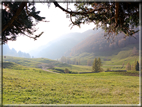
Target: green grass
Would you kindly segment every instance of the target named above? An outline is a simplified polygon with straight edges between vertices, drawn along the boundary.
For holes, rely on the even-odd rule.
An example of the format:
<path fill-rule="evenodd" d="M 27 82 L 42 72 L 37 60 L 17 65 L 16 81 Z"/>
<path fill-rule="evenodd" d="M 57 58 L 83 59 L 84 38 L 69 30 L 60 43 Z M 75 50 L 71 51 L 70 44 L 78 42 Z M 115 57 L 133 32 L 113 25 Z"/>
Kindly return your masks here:
<path fill-rule="evenodd" d="M 38 67 L 36 66 L 40 63 L 36 61 L 31 60 L 33 59 L 31 58 L 24 58 L 16 57 L 6 56 L 6 58 L 3 58 L 4 63 L 5 61 L 12 62 L 25 66 L 32 67 Z"/>
<path fill-rule="evenodd" d="M 6 62 L 6 61 L 9 62 L 13 62 L 17 64 L 19 64 L 25 66 L 37 68 L 39 68 L 39 65 L 44 64 L 47 66 L 50 65 L 62 67 L 70 67 L 70 65 L 65 63 L 61 63 L 61 62 L 49 59 L 45 58 L 22 58 L 18 57 L 6 56 L 6 58 L 3 58 L 3 61 Z"/>
<path fill-rule="evenodd" d="M 21 58 L 7 57 L 3 63 L 3 103 L 6 104 L 139 104 L 139 72 L 135 71 L 119 72 L 105 72 L 85 74 L 69 74 L 59 73 L 61 74 L 50 73 L 41 69 L 37 68 L 37 64 L 48 64 L 53 63 L 58 67 L 54 67 L 63 70 L 66 68 L 73 72 L 91 72 L 92 68 L 91 66 L 71 65 L 61 63 L 51 60 L 44 58 L 31 59 Z M 123 65 L 116 65 L 110 64 L 112 65 L 104 65 L 101 67 L 105 70 L 110 67 L 111 67 L 112 71 L 114 69 L 121 69 L 119 68 Z M 8 62 L 8 61 L 12 61 L 13 62 Z"/>
<path fill-rule="evenodd" d="M 138 104 L 139 102 L 139 78 L 136 76 L 126 76 L 128 75 L 112 72 L 105 72 L 89 74 L 57 74 L 49 73 L 40 69 L 32 68 L 27 69 L 29 70 L 4 69 L 3 70 L 3 103 L 6 104 Z"/>
<path fill-rule="evenodd" d="M 75 65 L 69 65 L 71 66 L 59 67 L 55 67 L 55 69 L 59 69 L 64 71 L 66 67 L 68 70 L 69 68 L 69 71 L 77 73 L 80 72 L 92 72 L 92 67 L 91 66 L 87 66 Z M 52 70 L 52 69 L 50 70 L 58 72 L 57 70 Z"/>
<path fill-rule="evenodd" d="M 3 62 L 3 68 L 13 69 L 18 70 L 28 70 L 29 68 L 15 63 L 13 62 Z"/>
<path fill-rule="evenodd" d="M 64 71 L 65 69 L 65 68 L 69 69 L 69 71 L 78 73 L 81 72 L 92 72 L 92 66 L 88 66 L 76 65 L 70 65 L 70 67 L 58 67 L 54 67 L 54 69 L 50 69 L 50 70 L 55 72 Z M 122 65 L 104 65 L 100 68 L 102 68 L 104 72 L 108 69 L 106 68 L 110 68 L 112 70 L 126 70 L 126 69 L 125 65 L 123 68 Z M 55 69 L 60 69 L 58 70 Z M 136 72 L 135 70 L 134 72 Z M 132 71 L 131 70 L 131 72 L 132 72 Z M 137 73 L 138 73 L 138 72 L 137 71 Z"/>

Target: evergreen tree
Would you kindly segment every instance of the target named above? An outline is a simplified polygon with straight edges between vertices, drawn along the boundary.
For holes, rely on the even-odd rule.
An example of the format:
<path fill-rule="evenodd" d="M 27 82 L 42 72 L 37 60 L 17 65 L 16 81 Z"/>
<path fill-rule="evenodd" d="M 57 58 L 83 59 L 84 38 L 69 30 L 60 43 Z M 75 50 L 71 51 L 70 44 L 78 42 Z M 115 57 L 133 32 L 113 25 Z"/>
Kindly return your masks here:
<path fill-rule="evenodd" d="M 135 27 L 139 26 L 139 3 L 137 2 L 116 2 L 112 1 L 106 2 L 76 2 L 75 5 L 76 11 L 74 11 L 68 8 L 67 4 L 67 9 L 61 6 L 60 5 L 56 0 L 50 1 L 52 0 L 48 0 L 48 2 L 49 6 L 51 2 L 54 3 L 55 7 L 57 7 L 66 13 L 70 16 L 71 24 L 71 28 L 76 25 L 80 27 L 81 24 L 90 23 L 94 23 L 98 29 L 100 27 L 106 31 L 106 34 L 103 36 L 108 36 L 108 39 L 114 35 L 115 34 L 117 34 L 121 32 L 125 33 L 126 36 L 131 36 L 135 33 L 139 31 L 140 30 L 134 30 L 134 26 Z M 13 0 L 9 2 L 4 2 L 0 3 L 6 8 L 2 8 L 2 43 L 5 43 L 10 40 L 16 40 L 18 34 L 22 34 L 31 38 L 35 39 L 41 36 L 43 32 L 38 35 L 32 36 L 36 30 L 34 27 L 38 23 L 34 23 L 33 19 L 34 19 L 38 22 L 43 21 L 44 17 L 39 16 L 40 11 L 36 11 L 34 0 L 31 2 L 17 2 Z M 74 17 L 75 21 L 72 20 Z"/>
<path fill-rule="evenodd" d="M 136 63 L 135 70 L 138 71 L 139 71 L 139 62 L 137 61 Z"/>
<path fill-rule="evenodd" d="M 98 58 L 98 63 L 100 67 L 102 64 L 101 60 L 102 59 Z"/>
<path fill-rule="evenodd" d="M 92 72 L 101 72 L 102 70 L 101 65 L 102 67 L 101 60 L 100 58 L 99 57 L 97 61 L 97 58 L 95 58 L 92 66 Z"/>
<path fill-rule="evenodd" d="M 35 28 L 36 24 L 46 18 L 44 17 L 39 16 L 40 11 L 36 11 L 35 4 L 34 2 L 19 2 L 11 1 L 9 2 L 4 2 L 0 3 L 2 4 L 4 8 L 2 10 L 2 41 L 3 44 L 7 42 L 8 40 L 12 40 L 12 41 L 16 40 L 18 34 L 27 36 L 36 40 L 36 38 L 40 37 L 41 36 L 43 32 L 38 35 L 35 35 L 35 37 L 32 36 L 37 29 Z M 33 19 L 34 19 L 37 23 L 35 23 L 34 23 Z"/>
<path fill-rule="evenodd" d="M 102 70 L 101 68 L 102 64 L 101 60 L 102 59 L 98 58 L 98 62 L 99 72 L 103 71 Z"/>
<path fill-rule="evenodd" d="M 97 58 L 95 58 L 93 64 L 92 68 L 92 72 L 94 72 L 98 71 L 97 64 Z"/>
<path fill-rule="evenodd" d="M 55 1 L 54 2 L 55 6 L 60 8 L 62 10 L 69 14 L 70 14 L 70 18 L 72 23 L 72 28 L 75 24 L 76 25 L 80 27 L 81 24 L 87 23 L 91 23 L 91 22 L 95 23 L 96 27 L 98 28 L 100 27 L 106 31 L 106 34 L 103 36 L 108 36 L 108 40 L 112 35 L 116 35 L 121 32 L 122 32 L 127 36 L 131 36 L 135 33 L 139 31 L 138 30 L 134 30 L 134 27 L 139 25 L 139 3 L 121 2 L 89 2 L 75 3 L 75 6 L 77 11 L 67 10 L 63 8 Z M 73 17 L 75 20 L 74 22 L 72 19 Z"/>

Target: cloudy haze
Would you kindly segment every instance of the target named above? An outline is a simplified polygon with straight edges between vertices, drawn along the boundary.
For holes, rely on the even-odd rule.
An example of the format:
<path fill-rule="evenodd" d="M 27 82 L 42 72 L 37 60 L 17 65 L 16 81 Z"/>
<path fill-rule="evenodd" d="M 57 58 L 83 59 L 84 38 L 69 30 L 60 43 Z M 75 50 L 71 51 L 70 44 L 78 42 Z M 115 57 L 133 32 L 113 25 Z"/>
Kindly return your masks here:
<path fill-rule="evenodd" d="M 37 27 L 40 29 L 37 32 L 37 34 L 41 33 L 42 31 L 44 32 L 40 38 L 39 38 L 35 41 L 32 39 L 25 36 L 22 36 L 18 37 L 16 41 L 12 41 L 8 42 L 8 44 L 10 48 L 14 48 L 16 51 L 20 51 L 20 50 L 24 52 L 28 52 L 33 49 L 41 46 L 46 44 L 51 41 L 57 38 L 58 38 L 63 35 L 66 34 L 74 32 L 83 32 L 94 28 L 94 26 L 93 24 L 87 25 L 82 25 L 81 28 L 75 26 L 71 29 L 70 30 L 69 24 L 71 23 L 69 18 L 66 18 L 66 16 L 65 12 L 64 12 L 58 8 L 55 8 L 54 4 L 52 3 L 49 9 L 47 5 L 48 4 L 44 4 L 38 3 L 36 5 L 36 9 L 41 11 L 40 15 L 44 17 L 46 17 L 46 21 L 50 21 L 48 22 L 43 22 L 39 23 Z M 65 7 L 66 5 L 62 3 L 61 5 Z M 71 7 L 69 8 L 72 8 L 72 5 L 70 5 Z"/>

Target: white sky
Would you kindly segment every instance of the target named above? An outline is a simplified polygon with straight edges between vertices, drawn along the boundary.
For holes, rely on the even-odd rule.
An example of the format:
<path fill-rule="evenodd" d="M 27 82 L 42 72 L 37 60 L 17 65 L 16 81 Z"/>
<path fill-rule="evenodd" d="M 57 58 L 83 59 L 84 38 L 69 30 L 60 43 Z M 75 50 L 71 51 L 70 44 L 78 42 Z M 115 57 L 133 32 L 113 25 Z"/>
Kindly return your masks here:
<path fill-rule="evenodd" d="M 51 22 L 42 22 L 38 24 L 38 28 L 39 28 L 38 32 L 39 32 L 38 34 L 43 31 L 44 31 L 40 38 L 39 38 L 35 41 L 32 39 L 25 36 L 23 36 L 17 37 L 17 40 L 15 41 L 9 41 L 8 44 L 10 48 L 14 48 L 17 51 L 28 52 L 33 49 L 40 46 L 47 44 L 48 42 L 53 40 L 61 36 L 61 35 L 73 32 L 83 32 L 87 30 L 92 29 L 94 28 L 94 24 L 86 25 L 82 25 L 81 28 L 75 26 L 70 30 L 69 24 L 71 23 L 69 18 L 66 18 L 66 16 L 65 12 L 64 12 L 58 8 L 55 8 L 54 4 L 52 3 L 49 9 L 47 5 L 48 4 L 44 4 L 38 3 L 36 5 L 36 9 L 41 11 L 40 15 L 47 18 L 46 19 L 46 20 Z M 66 4 L 59 4 L 63 6 Z M 70 4 L 69 6 L 71 6 Z"/>

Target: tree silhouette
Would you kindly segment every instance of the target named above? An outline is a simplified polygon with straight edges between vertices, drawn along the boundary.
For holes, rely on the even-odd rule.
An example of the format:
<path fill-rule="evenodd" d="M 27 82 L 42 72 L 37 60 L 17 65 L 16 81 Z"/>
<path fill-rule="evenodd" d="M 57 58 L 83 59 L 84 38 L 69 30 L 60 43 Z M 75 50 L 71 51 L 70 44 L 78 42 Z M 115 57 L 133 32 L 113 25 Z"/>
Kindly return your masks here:
<path fill-rule="evenodd" d="M 94 23 L 98 29 L 100 27 L 104 29 L 106 32 L 105 36 L 109 36 L 107 38 L 109 39 L 110 37 L 114 38 L 114 34 L 116 35 L 121 32 L 124 32 L 126 36 L 131 36 L 137 32 L 138 32 L 138 30 L 134 30 L 134 27 L 139 25 L 139 3 L 137 2 L 116 2 L 103 2 L 105 3 L 100 2 L 94 3 L 96 2 L 91 2 L 75 3 L 75 6 L 77 11 L 73 11 L 71 10 L 65 9 L 58 4 L 58 2 L 54 1 L 55 6 L 60 8 L 62 10 L 70 14 L 70 19 L 72 23 L 71 25 L 73 26 L 75 25 L 80 26 L 81 24 L 88 23 Z M 73 17 L 75 17 L 75 21 L 72 20 Z"/>
<path fill-rule="evenodd" d="M 102 70 L 101 65 L 102 67 L 102 63 L 100 58 L 96 59 L 98 58 L 95 58 L 92 66 L 92 72 L 101 72 Z"/>
<path fill-rule="evenodd" d="M 44 17 L 39 16 L 40 11 L 36 11 L 36 9 L 34 5 L 36 3 L 32 2 L 28 2 L 30 3 L 24 2 L 16 2 L 12 1 L 10 2 L 2 2 L 2 4 L 4 8 L 2 10 L 2 44 L 6 43 L 7 41 L 12 40 L 12 41 L 16 40 L 18 34 L 22 34 L 31 38 L 35 39 L 41 36 L 43 32 L 42 31 L 39 35 L 35 35 L 34 37 L 31 35 L 34 35 L 34 32 L 38 30 L 34 27 L 37 25 L 38 22 L 43 21 Z M 34 19 L 37 23 L 33 23 L 35 22 L 33 21 Z"/>
<path fill-rule="evenodd" d="M 68 8 L 68 4 L 67 9 L 63 8 L 57 1 L 53 0 L 45 0 L 45 2 L 47 2 L 50 6 L 50 3 L 54 3 L 55 7 L 57 7 L 69 15 L 71 23 L 71 25 L 70 23 L 71 28 L 76 25 L 80 27 L 81 24 L 90 23 L 95 23 L 94 27 L 96 26 L 98 28 L 100 27 L 106 31 L 105 35 L 107 39 L 114 38 L 118 33 L 123 32 L 125 33 L 125 37 L 127 36 L 131 36 L 140 30 L 138 30 L 133 29 L 138 26 L 139 26 L 139 3 L 137 2 L 92 2 L 76 2 L 74 5 L 76 9 L 76 11 L 72 11 L 72 10 Z M 34 33 L 37 29 L 36 30 L 35 26 L 38 22 L 43 21 L 44 17 L 39 16 L 40 11 L 36 11 L 34 0 L 31 2 L 15 2 L 17 1 L 4 2 L 3 0 L 2 5 L 6 8 L 2 8 L 2 43 L 5 43 L 10 40 L 16 40 L 16 38 L 18 34 L 22 34 L 27 36 L 36 40 L 39 37 L 44 33 L 42 32 L 38 35 L 34 35 Z M 33 19 L 35 19 L 37 23 L 33 23 Z"/>
<path fill-rule="evenodd" d="M 139 71 L 139 62 L 137 61 L 135 66 L 135 70 L 138 71 Z"/>

